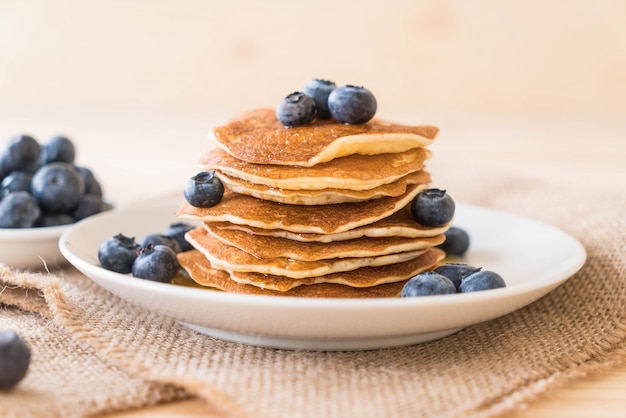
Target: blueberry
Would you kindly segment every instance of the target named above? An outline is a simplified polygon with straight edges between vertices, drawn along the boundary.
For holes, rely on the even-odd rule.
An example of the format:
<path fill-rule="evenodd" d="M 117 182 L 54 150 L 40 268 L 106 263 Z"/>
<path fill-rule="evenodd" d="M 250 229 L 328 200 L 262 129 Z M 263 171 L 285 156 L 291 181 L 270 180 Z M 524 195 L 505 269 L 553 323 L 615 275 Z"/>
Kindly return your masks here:
<path fill-rule="evenodd" d="M 0 180 L 4 179 L 11 172 L 9 167 L 10 163 L 7 158 L 4 157 L 4 155 L 0 155 Z"/>
<path fill-rule="evenodd" d="M 153 233 L 146 236 L 139 242 L 142 247 L 147 247 L 150 243 L 154 246 L 159 245 L 164 245 L 172 249 L 176 253 L 181 252 L 181 246 L 175 238 L 161 234 Z"/>
<path fill-rule="evenodd" d="M 134 237 L 128 237 L 120 233 L 100 245 L 98 252 L 98 258 L 101 265 L 106 269 L 123 274 L 130 273 L 134 262 L 141 248 L 139 244 L 135 241 Z"/>
<path fill-rule="evenodd" d="M 85 194 L 93 194 L 97 195 L 102 196 L 102 189 L 100 184 L 93 173 L 91 169 L 83 166 L 75 166 L 75 168 L 79 173 L 85 185 Z"/>
<path fill-rule="evenodd" d="M 71 215 L 66 213 L 42 213 L 36 221 L 34 226 L 39 227 L 50 227 L 54 226 L 67 225 L 75 222 L 75 218 Z"/>
<path fill-rule="evenodd" d="M 89 188 L 86 188 L 85 193 L 88 194 L 103 197 L 103 193 L 101 184 L 100 183 L 97 179 L 93 179 L 95 180 L 90 184 Z"/>
<path fill-rule="evenodd" d="M 16 170 L 24 170 L 32 172 L 36 170 L 39 166 L 39 162 L 41 150 L 40 144 L 32 137 L 27 135 L 19 135 L 10 139 L 0 158 L 3 161 L 1 165 L 5 175 Z"/>
<path fill-rule="evenodd" d="M 12 172 L 7 176 L 2 179 L 1 188 L 1 193 L 2 197 L 6 197 L 10 193 L 16 191 L 25 191 L 30 192 L 30 185 L 33 174 L 30 172 L 21 170 L 17 170 Z"/>
<path fill-rule="evenodd" d="M 377 103 L 373 94 L 367 89 L 361 86 L 345 85 L 334 89 L 330 94 L 328 98 L 328 107 L 333 118 L 340 123 L 353 124 L 362 124 L 372 119 L 376 112 L 377 108 Z"/>
<path fill-rule="evenodd" d="M 140 278 L 165 283 L 170 282 L 176 274 L 180 268 L 176 254 L 171 248 L 163 245 L 155 245 L 150 244 L 142 248 L 132 267 L 132 276 Z"/>
<path fill-rule="evenodd" d="M 41 211 L 34 197 L 29 192 L 23 191 L 16 191 L 8 195 L 0 201 L 0 228 L 28 228 L 33 226 L 40 215 Z"/>
<path fill-rule="evenodd" d="M 481 270 L 481 267 L 476 267 L 466 264 L 448 263 L 438 267 L 433 271 L 450 279 L 454 283 L 456 288 L 458 288 L 463 278 L 469 275 Z"/>
<path fill-rule="evenodd" d="M 40 159 L 41 165 L 44 165 L 51 162 L 57 162 L 74 163 L 75 157 L 75 147 L 71 140 L 63 136 L 55 136 L 42 146 Z"/>
<path fill-rule="evenodd" d="M 494 272 L 485 270 L 481 270 L 466 277 L 462 280 L 458 290 L 463 293 L 493 289 L 506 287 L 506 283 L 501 276 Z"/>
<path fill-rule="evenodd" d="M 458 227 L 452 226 L 445 233 L 445 241 L 441 244 L 438 247 L 444 251 L 447 255 L 460 256 L 464 255 L 469 248 L 470 242 L 470 238 L 468 233 L 463 229 Z"/>
<path fill-rule="evenodd" d="M 185 184 L 184 189 L 184 196 L 188 203 L 195 207 L 206 208 L 214 206 L 222 199 L 224 192 L 224 187 L 220 180 L 216 177 L 214 171 L 208 172 L 203 171 L 190 178 Z"/>
<path fill-rule="evenodd" d="M 418 194 L 413 200 L 411 204 L 411 209 L 412 215 L 415 221 L 425 226 L 429 226 L 433 227 L 442 226 L 450 222 L 454 216 L 455 208 L 455 204 L 452 198 L 443 190 L 433 188 L 424 191 Z"/>
<path fill-rule="evenodd" d="M 25 376 L 29 368 L 31 357 L 30 349 L 14 330 L 10 330 L 0 331 L 0 391 L 7 391 L 13 389 Z"/>
<path fill-rule="evenodd" d="M 406 297 L 423 296 L 456 293 L 456 288 L 453 282 L 446 277 L 433 271 L 421 273 L 408 280 L 403 287 L 401 294 L 401 297 Z"/>
<path fill-rule="evenodd" d="M 75 209 L 73 210 L 72 215 L 76 222 L 85 218 L 101 212 L 104 210 L 104 203 L 99 195 L 86 194 L 81 197 Z"/>
<path fill-rule="evenodd" d="M 278 105 L 276 109 L 276 117 L 284 126 L 289 127 L 305 125 L 310 124 L 316 116 L 317 111 L 316 110 L 315 100 L 302 92 L 294 92 L 285 97 Z"/>
<path fill-rule="evenodd" d="M 85 191 L 85 185 L 78 171 L 71 164 L 60 162 L 54 162 L 43 166 L 35 172 L 31 184 L 32 192 L 39 204 L 42 210 L 53 213 L 68 212 L 72 210 L 76 207 Z"/>
<path fill-rule="evenodd" d="M 184 237 L 185 233 L 195 228 L 195 226 L 187 223 L 182 222 L 179 222 L 168 225 L 170 226 L 165 230 L 164 235 L 169 236 L 175 239 L 179 244 L 181 248 L 181 251 L 188 251 L 194 248 L 191 245 Z"/>
<path fill-rule="evenodd" d="M 317 108 L 317 117 L 320 119 L 328 119 L 332 117 L 328 106 L 328 97 L 332 91 L 336 88 L 336 84 L 331 81 L 319 79 L 313 79 L 302 88 L 302 92 L 314 99 L 316 110 Z"/>

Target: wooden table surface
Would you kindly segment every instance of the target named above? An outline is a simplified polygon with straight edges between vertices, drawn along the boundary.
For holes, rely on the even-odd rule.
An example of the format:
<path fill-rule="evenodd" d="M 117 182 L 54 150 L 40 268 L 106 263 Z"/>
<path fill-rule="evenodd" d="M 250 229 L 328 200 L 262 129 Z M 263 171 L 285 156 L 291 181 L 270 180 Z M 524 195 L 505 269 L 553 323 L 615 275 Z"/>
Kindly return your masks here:
<path fill-rule="evenodd" d="M 20 114 L 1 116 L 0 121 L 5 137 L 28 125 L 35 136 L 43 137 L 60 131 L 70 133 L 78 147 L 78 160 L 91 167 L 105 179 L 105 192 L 116 202 L 124 203 L 133 199 L 153 197 L 153 182 L 158 181 L 160 191 L 179 190 L 183 179 L 194 170 L 198 155 L 206 146 L 206 132 L 214 125 L 222 122 L 232 115 L 227 111 L 220 114 L 174 114 L 164 115 L 128 113 L 108 114 L 60 114 L 43 117 Z M 434 155 L 446 155 L 446 161 L 470 157 L 485 161 L 499 159 L 509 165 L 529 165 L 552 176 L 569 176 L 580 172 L 583 167 L 603 176 L 623 183 L 626 177 L 626 123 L 592 120 L 534 120 L 497 117 L 488 115 L 482 117 L 433 114 L 424 117 L 443 128 Z M 520 410 L 508 416 L 515 418 L 572 418 L 581 417 L 613 418 L 626 416 L 626 362 L 605 371 L 579 377 L 538 395 Z M 225 417 L 198 398 L 158 406 L 108 415 L 104 418 L 179 417 Z M 111 165 L 125 168 L 122 174 L 112 174 Z M 583 147 L 591 136 L 595 142 L 593 147 Z M 558 150 L 558 171 L 554 166 L 554 152 Z M 407 115 L 399 114 L 398 120 L 403 121 Z M 437 159 L 433 157 L 434 173 Z M 176 148 L 170 145 L 176 140 Z M 503 132 L 508 138 L 503 141 Z"/>

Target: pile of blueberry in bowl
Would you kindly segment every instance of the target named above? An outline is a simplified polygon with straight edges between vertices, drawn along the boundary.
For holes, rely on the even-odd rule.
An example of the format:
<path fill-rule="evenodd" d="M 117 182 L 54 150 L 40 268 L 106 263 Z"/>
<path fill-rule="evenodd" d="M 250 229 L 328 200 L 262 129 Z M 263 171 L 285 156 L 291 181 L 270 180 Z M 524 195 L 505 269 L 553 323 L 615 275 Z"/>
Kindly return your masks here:
<path fill-rule="evenodd" d="M 0 152 L 0 262 L 15 267 L 28 267 L 64 261 L 58 250 L 58 239 L 67 226 L 87 217 L 112 208 L 104 199 L 101 184 L 90 168 L 76 164 L 76 150 L 72 141 L 64 136 L 56 136 L 44 143 L 40 143 L 30 135 L 18 135 L 11 138 Z"/>

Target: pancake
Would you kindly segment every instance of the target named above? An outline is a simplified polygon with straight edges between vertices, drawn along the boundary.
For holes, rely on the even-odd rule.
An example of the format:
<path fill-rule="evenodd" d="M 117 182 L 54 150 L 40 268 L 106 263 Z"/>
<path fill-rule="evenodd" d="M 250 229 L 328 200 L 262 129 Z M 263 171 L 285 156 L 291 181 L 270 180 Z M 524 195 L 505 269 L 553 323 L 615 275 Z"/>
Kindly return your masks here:
<path fill-rule="evenodd" d="M 339 284 L 326 283 L 304 286 L 300 286 L 284 292 L 265 289 L 255 286 L 237 283 L 232 280 L 227 272 L 213 268 L 208 260 L 196 249 L 178 254 L 179 263 L 195 282 L 203 286 L 231 293 L 256 295 L 298 297 L 325 298 L 398 298 L 406 281 L 402 281 L 363 288 L 355 288 Z"/>
<path fill-rule="evenodd" d="M 407 174 L 421 170 L 424 166 L 424 161 L 430 157 L 430 151 L 422 148 L 416 148 L 400 153 L 387 153 L 375 155 L 362 155 L 356 154 L 335 159 L 329 162 L 318 164 L 312 167 L 282 166 L 274 166 L 262 164 L 251 164 L 237 159 L 219 148 L 213 148 L 202 156 L 199 162 L 200 167 L 206 171 L 217 170 L 232 178 L 237 178 L 252 183 L 274 188 L 293 190 L 316 190 L 332 188 L 355 190 L 366 190 L 396 181 Z"/>
<path fill-rule="evenodd" d="M 287 128 L 282 125 L 275 116 L 275 110 L 267 108 L 250 111 L 222 126 L 215 128 L 210 134 L 210 138 L 220 147 L 237 159 L 256 164 L 291 165 L 309 167 L 341 157 L 354 154 L 372 155 L 386 153 L 396 153 L 429 145 L 433 142 L 438 132 L 438 128 L 431 126 L 409 126 L 374 119 L 364 124 L 341 124 L 331 120 L 315 120 L 311 125 Z"/>
<path fill-rule="evenodd" d="M 279 237 L 288 239 L 293 241 L 326 243 L 366 237 L 378 238 L 387 237 L 400 237 L 411 238 L 430 237 L 444 233 L 449 228 L 449 224 L 439 227 L 428 227 L 418 224 L 411 215 L 409 206 L 388 217 L 374 223 L 355 228 L 344 232 L 325 234 L 307 233 L 297 233 L 281 229 L 265 229 L 225 222 L 217 222 L 212 224 L 221 229 L 239 230 L 253 235 Z"/>
<path fill-rule="evenodd" d="M 367 190 L 330 189 L 314 190 L 293 190 L 274 188 L 252 183 L 239 179 L 230 177 L 222 172 L 215 171 L 216 175 L 224 185 L 234 193 L 244 194 L 257 198 L 285 204 L 302 205 L 321 205 L 354 202 L 359 202 L 386 197 L 395 197 L 404 194 L 409 184 L 425 184 L 430 182 L 430 175 L 424 171 L 413 172 L 392 183 L 386 184 Z"/>
<path fill-rule="evenodd" d="M 309 242 L 299 242 L 283 238 L 253 235 L 242 231 L 221 229 L 208 222 L 204 227 L 212 237 L 227 245 L 235 247 L 259 259 L 286 258 L 302 261 L 310 261 L 340 258 L 371 257 L 418 250 L 423 250 L 441 244 L 445 239 L 444 234 L 425 238 L 414 238 L 394 237 L 376 238 L 364 237 L 348 240 L 329 243 Z"/>
<path fill-rule="evenodd" d="M 181 219 L 206 221 L 211 222 L 228 222 L 267 229 L 282 229 L 293 232 L 302 233 L 316 233 L 325 234 L 342 232 L 373 223 L 389 216 L 407 206 L 418 193 L 428 188 L 426 184 L 410 185 L 402 196 L 381 198 L 365 202 L 315 206 L 285 205 L 274 202 L 266 201 L 226 190 L 220 203 L 210 208 L 199 208 L 192 206 L 184 200 L 176 215 Z"/>
<path fill-rule="evenodd" d="M 280 276 L 246 272 L 230 272 L 230 279 L 238 283 L 252 285 L 260 288 L 284 292 L 304 285 L 308 286 L 324 283 L 334 283 L 361 289 L 384 284 L 405 281 L 419 273 L 434 268 L 444 256 L 442 250 L 432 248 L 413 259 L 405 262 L 378 267 L 364 267 L 354 270 L 298 280 Z"/>
<path fill-rule="evenodd" d="M 435 268 L 446 254 L 435 246 L 444 242 L 448 225 L 436 228 L 419 225 L 410 214 L 411 201 L 421 192 L 429 188 L 431 179 L 423 165 L 432 153 L 422 147 L 432 144 L 438 132 L 437 127 L 403 125 L 375 119 L 363 124 L 342 124 L 332 120 L 315 120 L 307 126 L 285 127 L 279 122 L 273 109 L 258 109 L 244 114 L 212 131 L 209 136 L 216 146 L 200 158 L 201 170 L 214 172 L 226 188 L 220 202 L 209 208 L 196 208 L 184 200 L 175 215 L 182 220 L 201 221 L 200 225 L 184 235 L 194 249 L 177 255 L 180 263 L 198 285 L 233 293 L 302 297 L 347 298 L 398 297 L 407 279 L 421 272 Z"/>
<path fill-rule="evenodd" d="M 415 258 L 425 250 L 419 250 L 379 256 L 306 261 L 302 261 L 285 258 L 260 259 L 235 247 L 227 245 L 209 235 L 203 227 L 198 227 L 186 233 L 185 238 L 193 247 L 201 252 L 215 268 L 221 269 L 229 272 L 233 271 L 252 272 L 276 275 L 299 279 L 320 276 L 344 271 L 348 271 L 367 266 L 373 267 L 404 262 Z"/>

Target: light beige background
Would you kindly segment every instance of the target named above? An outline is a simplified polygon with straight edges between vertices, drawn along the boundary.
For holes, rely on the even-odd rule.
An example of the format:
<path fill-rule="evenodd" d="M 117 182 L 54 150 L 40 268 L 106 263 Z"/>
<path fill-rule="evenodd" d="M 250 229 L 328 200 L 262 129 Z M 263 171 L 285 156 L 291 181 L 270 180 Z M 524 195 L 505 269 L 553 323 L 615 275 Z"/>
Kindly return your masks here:
<path fill-rule="evenodd" d="M 375 92 L 382 110 L 394 108 L 527 113 L 547 116 L 584 114 L 626 116 L 626 2 L 619 0 L 529 0 L 525 1 L 381 0 L 340 1 L 244 0 L 215 1 L 207 0 L 0 0 L 0 109 L 75 108 L 208 109 L 271 105 L 312 77 L 326 77 L 341 83 L 363 84 Z"/>
<path fill-rule="evenodd" d="M 493 165 L 532 161 L 533 170 L 545 169 L 548 176 L 569 176 L 593 170 L 612 170 L 624 179 L 623 153 L 605 151 L 624 141 L 626 108 L 626 2 L 622 0 L 528 0 L 524 1 L 470 0 L 361 0 L 357 1 L 231 0 L 0 0 L 0 142 L 24 131 L 43 142 L 53 134 L 67 134 L 78 146 L 78 163 L 91 167 L 99 176 L 110 199 L 119 204 L 172 191 L 180 194 L 184 180 L 197 172 L 196 161 L 207 146 L 207 131 L 242 111 L 259 106 L 275 106 L 279 100 L 314 77 L 330 78 L 340 84 L 361 84 L 372 90 L 378 99 L 378 116 L 399 122 L 433 124 L 442 128 L 430 167 L 437 180 L 446 180 L 446 165 L 472 157 L 477 163 Z M 575 181 L 592 181 L 594 176 L 580 176 Z M 560 170 L 552 169 L 555 157 L 560 161 Z M 568 146 L 553 140 L 566 137 Z"/>
<path fill-rule="evenodd" d="M 522 186 L 532 187 L 535 178 L 566 179 L 581 185 L 581 204 L 587 205 L 583 191 L 601 178 L 622 185 L 626 175 L 626 0 L 315 0 L 0 0 L 0 142 L 19 132 L 29 132 L 42 141 L 59 132 L 69 135 L 78 146 L 78 162 L 92 167 L 105 186 L 106 196 L 118 206 L 139 199 L 180 192 L 186 178 L 194 174 L 199 153 L 207 146 L 206 133 L 213 126 L 243 110 L 258 106 L 274 106 L 282 97 L 313 77 L 329 77 L 340 83 L 364 84 L 376 94 L 380 116 L 413 123 L 432 123 L 442 128 L 429 167 L 438 188 L 460 183 L 450 165 L 488 165 L 495 173 L 520 173 Z M 626 372 L 622 366 L 608 379 L 587 380 L 564 391 L 549 394 L 548 401 L 526 411 L 528 417 L 622 416 Z M 202 414 L 204 406 L 190 403 L 187 416 Z M 177 404 L 167 411 L 184 415 Z M 159 412 L 148 411 L 142 416 L 153 416 Z"/>

